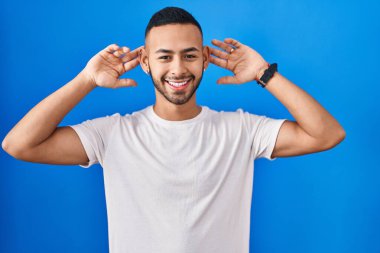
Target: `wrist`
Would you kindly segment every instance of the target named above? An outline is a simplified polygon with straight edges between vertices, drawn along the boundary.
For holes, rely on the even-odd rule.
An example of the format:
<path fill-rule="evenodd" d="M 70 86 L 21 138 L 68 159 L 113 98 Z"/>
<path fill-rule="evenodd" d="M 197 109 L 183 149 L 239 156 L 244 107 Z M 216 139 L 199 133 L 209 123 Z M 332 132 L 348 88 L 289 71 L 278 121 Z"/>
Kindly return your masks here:
<path fill-rule="evenodd" d="M 257 81 L 261 80 L 260 79 L 263 75 L 266 69 L 267 70 L 269 68 L 270 64 L 266 62 L 263 67 L 260 68 L 258 72 L 255 80 Z"/>
<path fill-rule="evenodd" d="M 87 87 L 91 90 L 97 87 L 95 80 L 87 73 L 85 69 L 78 74 L 78 77 L 81 81 L 82 85 Z"/>

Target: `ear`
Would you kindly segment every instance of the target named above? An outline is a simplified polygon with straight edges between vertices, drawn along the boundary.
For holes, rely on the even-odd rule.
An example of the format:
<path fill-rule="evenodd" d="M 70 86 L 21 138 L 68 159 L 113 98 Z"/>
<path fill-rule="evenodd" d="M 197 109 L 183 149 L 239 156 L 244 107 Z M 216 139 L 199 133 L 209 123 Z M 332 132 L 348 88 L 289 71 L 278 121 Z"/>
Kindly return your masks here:
<path fill-rule="evenodd" d="M 204 46 L 203 49 L 203 53 L 202 51 L 203 57 L 203 62 L 204 70 L 207 69 L 208 65 L 210 61 L 210 48 L 208 46 Z"/>
<path fill-rule="evenodd" d="M 148 53 L 146 49 L 146 46 L 144 46 L 140 51 L 139 55 L 139 59 L 140 65 L 143 70 L 146 74 L 149 74 L 150 71 L 149 66 Z"/>

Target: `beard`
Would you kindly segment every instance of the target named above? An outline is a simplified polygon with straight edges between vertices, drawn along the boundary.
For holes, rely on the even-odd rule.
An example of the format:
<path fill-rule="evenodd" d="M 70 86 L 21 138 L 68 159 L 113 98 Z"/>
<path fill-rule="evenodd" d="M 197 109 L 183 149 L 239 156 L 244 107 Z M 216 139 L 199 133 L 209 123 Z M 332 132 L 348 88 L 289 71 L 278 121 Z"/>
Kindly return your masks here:
<path fill-rule="evenodd" d="M 183 91 L 174 91 L 168 92 L 166 89 L 167 85 L 165 82 L 165 78 L 158 79 L 152 76 L 152 71 L 150 71 L 149 74 L 155 87 L 163 96 L 168 102 L 178 105 L 182 105 L 188 102 L 193 96 L 200 85 L 200 83 L 203 77 L 203 70 L 200 78 L 196 79 L 194 75 L 189 76 L 185 77 L 184 76 L 176 77 L 177 80 L 191 78 L 190 82 L 193 82 Z M 190 88 L 192 89 L 190 92 L 184 91 Z M 149 65 L 149 69 L 152 70 L 150 67 Z"/>

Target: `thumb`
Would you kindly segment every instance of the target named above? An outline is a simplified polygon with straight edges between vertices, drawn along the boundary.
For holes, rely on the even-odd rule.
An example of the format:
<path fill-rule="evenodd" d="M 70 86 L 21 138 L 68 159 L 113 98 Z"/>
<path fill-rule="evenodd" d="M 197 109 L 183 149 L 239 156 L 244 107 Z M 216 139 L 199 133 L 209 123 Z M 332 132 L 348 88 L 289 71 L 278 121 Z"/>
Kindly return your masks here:
<path fill-rule="evenodd" d="M 137 83 L 132 79 L 126 78 L 122 78 L 124 79 L 117 79 L 115 83 L 115 88 L 124 87 L 137 86 Z"/>
<path fill-rule="evenodd" d="M 238 82 L 238 81 L 235 76 L 225 76 L 217 80 L 217 83 L 220 84 L 237 84 Z"/>

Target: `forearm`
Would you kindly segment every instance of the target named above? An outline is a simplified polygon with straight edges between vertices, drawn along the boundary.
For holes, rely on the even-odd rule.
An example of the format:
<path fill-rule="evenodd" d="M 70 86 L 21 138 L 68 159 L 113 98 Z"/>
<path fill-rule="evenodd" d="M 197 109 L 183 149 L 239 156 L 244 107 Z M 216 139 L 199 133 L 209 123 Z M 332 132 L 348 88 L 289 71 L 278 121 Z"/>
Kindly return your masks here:
<path fill-rule="evenodd" d="M 288 110 L 295 119 L 298 124 L 306 133 L 315 138 L 329 140 L 336 138 L 345 134 L 342 127 L 334 117 L 326 110 L 310 95 L 280 74 L 277 71 L 274 76 L 269 81 L 265 88 L 281 102 Z"/>
<path fill-rule="evenodd" d="M 95 87 L 85 76 L 81 71 L 74 79 L 47 97 L 30 110 L 13 128 L 7 135 L 3 141 L 3 148 L 28 149 L 36 146 L 45 140 L 54 132 L 58 125 L 67 114 Z"/>

